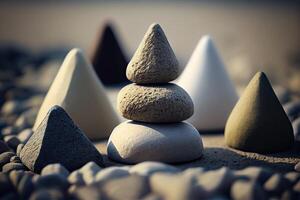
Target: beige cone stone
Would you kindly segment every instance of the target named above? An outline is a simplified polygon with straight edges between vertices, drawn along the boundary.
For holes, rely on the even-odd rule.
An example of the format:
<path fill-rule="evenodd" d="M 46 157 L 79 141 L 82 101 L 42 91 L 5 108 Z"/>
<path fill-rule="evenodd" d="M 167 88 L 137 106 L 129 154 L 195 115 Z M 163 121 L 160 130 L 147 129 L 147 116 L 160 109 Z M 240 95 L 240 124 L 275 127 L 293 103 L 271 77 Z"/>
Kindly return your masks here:
<path fill-rule="evenodd" d="M 33 129 L 35 131 L 51 107 L 58 105 L 65 109 L 66 111 L 90 139 L 102 139 L 108 137 L 115 126 L 120 122 L 107 97 L 104 88 L 94 72 L 92 67 L 83 54 L 81 50 L 77 49 L 73 49 L 68 53 L 53 82 L 46 96 L 37 116 Z"/>

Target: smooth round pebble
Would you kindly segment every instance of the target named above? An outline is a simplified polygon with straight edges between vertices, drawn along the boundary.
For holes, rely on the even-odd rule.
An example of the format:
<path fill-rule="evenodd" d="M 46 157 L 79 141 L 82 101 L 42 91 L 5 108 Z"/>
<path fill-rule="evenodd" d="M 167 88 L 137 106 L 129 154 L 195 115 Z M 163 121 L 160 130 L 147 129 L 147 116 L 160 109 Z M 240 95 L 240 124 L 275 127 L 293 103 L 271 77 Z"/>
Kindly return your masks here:
<path fill-rule="evenodd" d="M 90 184 L 94 182 L 95 176 L 101 169 L 95 162 L 91 161 L 86 164 L 81 168 L 78 170 L 82 173 L 82 177 L 85 183 L 86 184 Z"/>
<path fill-rule="evenodd" d="M 300 181 L 300 173 L 294 172 L 289 172 L 287 173 L 283 176 L 291 182 L 291 184 L 295 184 L 299 179 Z"/>
<path fill-rule="evenodd" d="M 162 164 L 164 163 L 150 161 L 146 161 L 135 165 L 130 168 L 129 172 L 132 174 L 136 174 L 144 176 L 150 176 L 155 173 L 159 172 L 170 173 L 176 173 L 181 171 L 177 168 L 170 165 Z"/>
<path fill-rule="evenodd" d="M 149 177 L 150 181 L 151 188 L 153 192 L 161 196 L 165 199 L 179 200 L 186 199 L 205 199 L 208 197 L 208 193 L 205 191 L 203 189 L 191 176 L 186 176 L 182 174 L 156 173 Z"/>
<path fill-rule="evenodd" d="M 129 170 L 123 167 L 118 167 L 115 166 L 111 167 L 105 168 L 97 173 L 95 177 L 95 182 L 97 183 L 104 182 L 108 180 L 111 180 L 120 178 L 125 177 L 130 175 Z"/>
<path fill-rule="evenodd" d="M 269 170 L 265 168 L 259 167 L 251 167 L 253 166 L 245 168 L 244 169 L 235 171 L 234 173 L 237 178 L 244 179 L 249 179 L 256 182 L 260 183 L 262 185 L 271 177 L 273 173 Z"/>
<path fill-rule="evenodd" d="M 82 173 L 78 170 L 75 171 L 74 171 L 68 176 L 68 180 L 70 184 L 79 185 L 83 185 L 85 184 Z"/>
<path fill-rule="evenodd" d="M 43 168 L 41 172 L 42 177 L 43 176 L 53 174 L 57 174 L 67 178 L 69 175 L 69 171 L 62 165 L 58 163 L 54 163 L 56 164 L 50 164 Z"/>
<path fill-rule="evenodd" d="M 89 185 L 87 186 L 83 186 L 75 189 L 73 193 L 72 191 L 72 195 L 76 198 L 74 199 L 81 200 L 94 200 L 105 199 L 101 193 L 98 187 L 97 187 L 93 185 Z"/>
<path fill-rule="evenodd" d="M 295 168 L 294 166 L 295 171 L 300 172 L 300 162 L 298 162 L 295 166 Z"/>
<path fill-rule="evenodd" d="M 64 177 L 58 174 L 48 174 L 50 175 L 39 176 L 35 181 L 35 188 L 39 189 L 44 188 L 49 188 L 60 189 L 64 191 L 68 189 L 69 185 L 70 185 L 66 177 Z"/>
<path fill-rule="evenodd" d="M 9 173 L 10 172 L 14 170 L 24 170 L 22 171 L 26 170 L 26 167 L 21 163 L 15 163 L 11 162 L 6 164 L 2 167 L 2 171 L 5 172 Z"/>
<path fill-rule="evenodd" d="M 55 189 L 42 189 L 34 191 L 34 193 L 30 196 L 29 200 L 65 200 L 65 198 L 63 192 L 59 190 Z"/>
<path fill-rule="evenodd" d="M 20 141 L 17 136 L 13 135 L 8 135 L 10 136 L 6 136 L 5 135 L 4 140 L 9 147 L 15 150 L 17 149 L 17 147 L 20 143 Z"/>
<path fill-rule="evenodd" d="M 121 89 L 118 95 L 117 103 L 117 107 L 122 116 L 128 119 L 144 122 L 153 123 L 162 123 L 179 122 L 187 119 L 193 115 L 194 111 L 194 106 L 191 98 L 186 91 L 179 86 L 169 83 L 170 84 L 158 85 L 142 85 L 132 84 L 128 85 Z"/>
<path fill-rule="evenodd" d="M 267 199 L 267 197 L 263 189 L 260 185 L 253 181 L 242 180 L 238 180 L 233 183 L 233 184 L 230 191 L 231 197 L 234 200 L 263 200 Z"/>
<path fill-rule="evenodd" d="M 291 182 L 287 179 L 281 174 L 274 174 L 265 182 L 264 186 L 263 186 L 265 191 L 270 195 L 272 196 L 277 195 L 279 195 L 283 193 L 285 189 L 289 188 L 291 186 Z"/>
<path fill-rule="evenodd" d="M 10 151 L 10 150 L 6 143 L 1 140 L 0 141 L 0 154 L 2 154 L 2 153 Z"/>
<path fill-rule="evenodd" d="M 113 131 L 109 139 L 107 147 L 108 157 L 113 160 L 128 163 L 137 163 L 145 161 L 160 161 L 168 163 L 184 162 L 194 160 L 202 156 L 203 150 L 203 145 L 201 137 L 197 130 L 193 126 L 188 123 L 183 122 L 170 124 L 150 124 L 131 121 L 126 121 L 117 126 Z"/>
<path fill-rule="evenodd" d="M 23 130 L 17 135 L 19 136 L 17 136 L 21 143 L 25 144 L 29 139 L 30 137 L 33 133 L 34 132 L 30 129 L 28 128 Z"/>
<path fill-rule="evenodd" d="M 1 154 L 0 155 L 0 169 L 2 169 L 2 167 L 6 164 L 10 162 L 11 157 L 15 156 L 15 153 L 11 152 L 5 152 Z"/>
<path fill-rule="evenodd" d="M 106 181 L 105 183 L 101 185 L 101 190 L 104 194 L 107 199 L 141 199 L 142 197 L 147 195 L 150 191 L 148 180 L 146 177 L 135 175 L 131 175 L 124 177 L 120 178 Z"/>

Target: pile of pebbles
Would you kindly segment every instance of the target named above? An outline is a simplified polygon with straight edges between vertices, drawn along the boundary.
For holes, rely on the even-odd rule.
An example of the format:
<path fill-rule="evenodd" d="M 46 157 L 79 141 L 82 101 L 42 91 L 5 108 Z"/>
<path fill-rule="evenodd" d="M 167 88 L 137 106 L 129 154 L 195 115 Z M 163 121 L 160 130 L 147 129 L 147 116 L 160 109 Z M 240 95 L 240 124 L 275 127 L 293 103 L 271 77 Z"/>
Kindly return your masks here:
<path fill-rule="evenodd" d="M 18 83 L 18 79 L 22 77 L 27 68 L 34 69 L 41 68 L 48 61 L 62 57 L 60 53 L 46 53 L 36 58 L 18 51 L 10 47 L 9 51 L 0 49 L 1 74 L 0 79 L 0 173 L 0 199 L 300 199 L 300 165 L 295 166 L 296 170 L 292 172 L 278 173 L 266 168 L 258 167 L 248 167 L 241 170 L 233 170 L 225 167 L 215 170 L 209 170 L 200 167 L 183 170 L 173 166 L 157 162 L 143 162 L 135 165 L 106 167 L 102 162 L 100 155 L 95 155 L 99 161 L 89 161 L 85 160 L 80 163 L 80 167 L 73 168 L 62 163 L 50 164 L 44 163 L 36 172 L 34 168 L 30 169 L 20 158 L 20 153 L 33 133 L 31 129 L 43 99 L 45 92 L 33 87 L 26 87 Z M 292 122 L 296 139 L 300 140 L 300 98 L 294 98 L 283 105 L 284 109 Z M 66 158 L 73 153 L 69 150 L 61 158 Z M 16 66 L 16 68 L 8 67 L 9 66 Z M 2 52 L 12 52 L 4 54 Z"/>

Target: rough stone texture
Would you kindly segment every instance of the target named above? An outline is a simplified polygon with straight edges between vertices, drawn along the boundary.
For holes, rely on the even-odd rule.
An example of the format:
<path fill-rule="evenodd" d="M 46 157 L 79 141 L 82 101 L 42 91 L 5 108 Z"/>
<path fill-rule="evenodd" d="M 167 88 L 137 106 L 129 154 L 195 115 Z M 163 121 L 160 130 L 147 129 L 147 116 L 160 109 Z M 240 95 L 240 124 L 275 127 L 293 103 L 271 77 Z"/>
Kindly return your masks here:
<path fill-rule="evenodd" d="M 178 86 L 174 84 L 168 83 L 170 84 L 158 85 L 148 85 L 140 86 L 142 85 L 132 84 L 128 85 L 122 89 L 119 93 L 117 102 L 117 109 L 125 118 L 137 121 L 147 122 L 154 123 L 162 123 L 179 122 L 189 118 L 189 117 L 193 115 L 194 109 L 192 100 L 185 90 Z"/>
<path fill-rule="evenodd" d="M 160 25 L 156 24 L 151 24 L 144 37 L 135 53 L 132 58 L 127 67 L 126 74 L 128 79 L 133 82 L 140 84 L 153 83 L 166 83 L 173 80 L 177 78 L 179 74 L 179 65 L 175 55 Z"/>
<path fill-rule="evenodd" d="M 93 50 L 91 57 L 91 61 L 95 71 L 103 84 L 109 85 L 112 84 L 118 84 L 123 83 L 128 81 L 126 77 L 126 69 L 128 61 L 124 54 L 117 38 L 114 32 L 115 32 L 111 23 L 105 23 L 101 30 L 101 32 L 96 40 L 98 40 L 94 44 L 96 45 Z"/>
<path fill-rule="evenodd" d="M 274 92 L 265 74 L 259 71 L 250 82 L 229 117 L 225 129 L 225 140 L 228 146 L 245 151 L 265 153 L 284 151 L 292 148 L 294 144 L 294 138 L 292 126 L 288 118 Z"/>
<path fill-rule="evenodd" d="M 85 135 L 73 122 L 66 112 L 60 106 L 54 106 L 48 113 L 40 125 L 22 149 L 20 155 L 22 162 L 31 170 L 38 173 L 47 165 L 53 163 L 60 163 L 65 166 L 68 170 L 72 171 L 79 168 L 88 162 L 93 161 L 100 165 L 103 165 L 101 155 Z"/>
<path fill-rule="evenodd" d="M 230 191 L 231 195 L 231 198 L 234 200 L 266 200 L 267 198 L 267 197 L 263 189 L 260 185 L 253 181 L 239 180 L 238 180 L 233 183 L 233 184 Z"/>
<path fill-rule="evenodd" d="M 24 144 L 19 144 L 17 147 L 16 152 L 17 156 L 20 156 L 20 153 L 22 149 L 24 146 Z"/>
<path fill-rule="evenodd" d="M 161 172 L 168 173 L 176 173 L 180 171 L 179 169 L 170 165 L 167 165 L 162 163 L 150 161 L 146 161 L 133 166 L 130 169 L 130 173 L 132 174 L 136 174 L 144 176 L 150 176 L 155 173 L 159 173 Z"/>
<path fill-rule="evenodd" d="M 140 123 L 132 121 L 126 121 L 115 128 L 112 133 L 108 142 L 107 149 L 109 158 L 120 162 L 131 163 L 136 163 L 146 161 L 160 161 L 168 163 L 184 162 L 193 160 L 201 157 L 203 150 L 203 146 L 201 137 L 196 129 L 191 125 L 184 122 L 169 124 L 154 124 Z"/>

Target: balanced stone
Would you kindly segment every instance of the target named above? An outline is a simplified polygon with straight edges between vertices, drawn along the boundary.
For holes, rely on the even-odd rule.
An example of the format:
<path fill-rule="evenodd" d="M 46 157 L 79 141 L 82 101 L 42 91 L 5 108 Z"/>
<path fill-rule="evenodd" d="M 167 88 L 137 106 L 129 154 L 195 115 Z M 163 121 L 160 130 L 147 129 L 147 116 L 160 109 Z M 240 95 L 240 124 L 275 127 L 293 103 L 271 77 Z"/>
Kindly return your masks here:
<path fill-rule="evenodd" d="M 60 106 L 54 106 L 48 113 L 42 122 L 20 152 L 20 157 L 23 163 L 31 170 L 38 173 L 47 165 L 53 163 L 60 163 L 65 166 L 69 170 L 74 170 L 81 167 L 89 161 L 93 161 L 100 165 L 103 165 L 102 156 L 85 135 L 74 123 L 65 111 Z"/>
<path fill-rule="evenodd" d="M 240 99 L 235 106 L 227 121 L 225 129 L 225 140 L 227 145 L 234 148 L 246 151 L 262 153 L 278 152 L 290 149 L 294 143 L 294 138 L 292 126 L 285 112 L 275 94 L 266 76 L 263 72 L 258 72 L 250 82 Z"/>
<path fill-rule="evenodd" d="M 169 84 L 157 85 L 145 85 L 143 86 L 135 84 L 131 84 L 123 88 L 119 93 L 118 98 L 118 102 L 117 107 L 122 116 L 128 119 L 145 122 L 156 123 L 179 122 L 184 120 L 192 116 L 194 110 L 193 103 L 189 95 L 180 87 L 174 84 L 168 83 Z"/>
<path fill-rule="evenodd" d="M 171 81 L 175 79 L 179 76 L 179 65 L 174 53 L 160 25 L 156 24 L 152 24 L 149 28 L 139 46 L 128 65 L 126 73 L 128 79 L 133 82 L 140 84 L 157 83 L 165 83 Z"/>
<path fill-rule="evenodd" d="M 131 163 L 136 163 L 146 161 L 160 161 L 170 163 L 182 162 L 196 159 L 202 156 L 203 148 L 202 140 L 197 130 L 193 126 L 188 123 L 183 122 L 168 124 L 150 124 L 131 121 L 126 121 L 117 126 L 113 131 L 108 142 L 108 149 L 107 149 L 109 158 L 120 162 Z"/>

